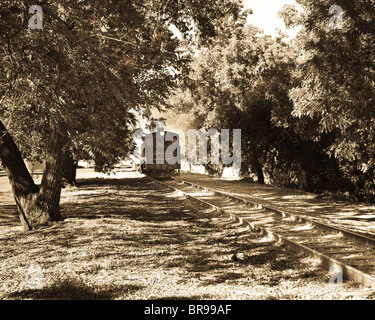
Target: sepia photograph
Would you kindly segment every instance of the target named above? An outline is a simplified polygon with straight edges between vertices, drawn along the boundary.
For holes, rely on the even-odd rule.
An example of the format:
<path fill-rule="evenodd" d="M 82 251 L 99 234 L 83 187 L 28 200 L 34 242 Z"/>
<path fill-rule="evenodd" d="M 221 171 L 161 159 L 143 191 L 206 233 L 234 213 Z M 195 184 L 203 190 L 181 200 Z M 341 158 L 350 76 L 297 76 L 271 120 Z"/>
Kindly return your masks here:
<path fill-rule="evenodd" d="M 310 301 L 375 300 L 375 0 L 0 0 L 0 300 L 68 301 L 83 300 L 120 301 L 137 319 L 206 318 L 237 319 L 256 302 L 285 301 Z"/>

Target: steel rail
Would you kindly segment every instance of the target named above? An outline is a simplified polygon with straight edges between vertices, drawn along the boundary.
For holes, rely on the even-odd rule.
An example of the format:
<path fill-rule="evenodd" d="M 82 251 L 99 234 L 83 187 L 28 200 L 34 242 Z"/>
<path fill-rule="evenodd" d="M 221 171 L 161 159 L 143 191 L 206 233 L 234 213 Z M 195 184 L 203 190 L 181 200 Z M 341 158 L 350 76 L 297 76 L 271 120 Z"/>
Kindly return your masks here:
<path fill-rule="evenodd" d="M 149 177 L 152 180 L 168 188 L 181 193 L 188 199 L 208 206 L 220 213 L 227 215 L 233 220 L 247 227 L 251 230 L 267 236 L 276 241 L 279 241 L 298 252 L 300 252 L 320 260 L 322 266 L 328 269 L 332 267 L 341 267 L 343 277 L 349 280 L 353 280 L 365 286 L 375 288 L 375 277 L 348 264 L 316 250 L 296 241 L 289 239 L 288 237 L 266 227 L 257 225 L 239 216 L 205 200 L 197 198 L 178 188 L 165 182 Z M 172 177 L 177 182 L 184 183 L 196 188 L 210 192 L 220 197 L 225 197 L 236 201 L 240 201 L 250 205 L 255 205 L 277 214 L 283 217 L 294 217 L 297 221 L 310 223 L 322 230 L 334 231 L 341 234 L 346 237 L 347 235 L 352 239 L 356 241 L 362 236 L 358 234 L 314 221 L 301 216 L 295 215 L 270 206 L 265 206 L 259 203 L 220 192 L 216 190 L 187 181 Z M 370 238 L 360 241 L 363 244 L 374 245 L 375 241 Z"/>
<path fill-rule="evenodd" d="M 172 177 L 172 179 L 178 182 L 190 185 L 197 188 L 211 192 L 219 196 L 227 197 L 236 201 L 242 202 L 248 205 L 253 205 L 259 206 L 282 217 L 289 217 L 301 222 L 313 224 L 322 230 L 324 230 L 341 234 L 347 238 L 361 244 L 369 245 L 375 248 L 375 238 L 371 238 L 367 236 L 358 233 L 317 221 L 301 215 L 289 212 L 285 210 L 280 209 L 268 204 L 266 205 L 263 204 L 254 200 L 250 200 L 227 194 L 208 187 L 207 187 L 178 178 Z"/>

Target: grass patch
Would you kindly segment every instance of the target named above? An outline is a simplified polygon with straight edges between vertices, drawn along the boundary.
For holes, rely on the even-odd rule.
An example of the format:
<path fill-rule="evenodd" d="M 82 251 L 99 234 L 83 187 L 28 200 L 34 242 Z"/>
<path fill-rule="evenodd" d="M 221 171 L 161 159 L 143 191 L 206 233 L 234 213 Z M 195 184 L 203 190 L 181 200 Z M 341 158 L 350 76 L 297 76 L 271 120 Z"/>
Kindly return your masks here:
<path fill-rule="evenodd" d="M 80 181 L 79 187 L 63 189 L 62 207 L 65 220 L 46 228 L 26 233 L 21 231 L 15 207 L 9 195 L 1 197 L 0 210 L 4 214 L 0 222 L 0 299 L 95 299 L 132 299 L 136 300 L 157 299 L 335 299 L 349 298 L 371 299 L 372 291 L 350 282 L 340 288 L 328 286 L 329 273 L 321 269 L 317 262 L 287 250 L 283 245 L 276 244 L 246 230 L 226 217 L 200 208 L 167 189 L 145 178 L 133 179 L 89 179 Z M 31 281 L 34 275 L 30 270 L 32 266 L 42 267 L 42 288 L 32 288 Z"/>

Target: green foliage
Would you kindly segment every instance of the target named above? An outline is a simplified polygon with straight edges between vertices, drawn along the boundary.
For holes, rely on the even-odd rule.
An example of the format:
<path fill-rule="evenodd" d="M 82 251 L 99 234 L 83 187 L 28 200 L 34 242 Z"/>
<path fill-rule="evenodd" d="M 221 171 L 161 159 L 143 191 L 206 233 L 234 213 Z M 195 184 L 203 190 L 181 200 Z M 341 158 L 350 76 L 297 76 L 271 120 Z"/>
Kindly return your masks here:
<path fill-rule="evenodd" d="M 0 119 L 4 120 L 26 156 L 31 157 L 42 156 L 52 127 L 62 123 L 67 124 L 69 137 L 72 142 L 72 149 L 77 154 L 87 150 L 109 166 L 131 151 L 132 132 L 136 125 L 134 113 L 147 114 L 151 107 L 161 109 L 167 106 L 166 96 L 179 76 L 179 71 L 188 61 L 180 42 L 169 28 L 173 23 L 187 39 L 193 27 L 200 31 L 200 42 L 214 33 L 215 19 L 227 13 L 240 11 L 239 1 L 226 0 L 224 4 L 213 1 L 197 1 L 133 0 L 125 1 L 109 0 L 105 4 L 95 1 L 55 0 L 40 3 L 44 13 L 43 30 L 29 30 L 27 26 L 29 17 L 28 10 L 31 5 L 30 1 L 1 1 L 0 8 L 0 59 L 2 66 L 0 73 Z M 199 10 L 202 6 L 207 9 Z"/>
<path fill-rule="evenodd" d="M 45 17 L 43 30 L 27 30 L 30 2 L 3 0 L 0 5 L 0 117 L 15 137 L 26 157 L 33 158 L 42 157 L 52 128 L 61 122 L 67 125 L 72 150 L 78 155 L 84 153 L 96 158 L 100 170 L 109 170 L 119 158 L 126 156 L 132 147 L 132 132 L 136 125 L 136 115 L 152 116 L 151 109 L 162 111 L 172 106 L 186 117 L 193 116 L 189 123 L 208 129 L 242 129 L 242 174 L 257 174 L 259 183 L 265 178 L 277 185 L 303 188 L 313 191 L 350 191 L 362 200 L 374 197 L 375 143 L 375 76 L 374 63 L 375 59 L 373 14 L 375 10 L 374 1 L 340 1 L 344 12 L 342 29 L 329 29 L 331 1 L 296 0 L 300 9 L 287 5 L 280 14 L 288 27 L 302 27 L 296 38 L 288 42 L 281 36 L 273 39 L 245 22 L 250 11 L 242 11 L 242 0 L 178 0 L 152 0 L 106 1 L 105 5 L 96 1 L 53 0 L 41 3 Z M 179 38 L 172 33 L 173 27 L 181 33 Z M 221 167 L 209 169 L 221 171 Z"/>
<path fill-rule="evenodd" d="M 257 28 L 246 25 L 246 13 L 237 18 L 233 16 L 223 21 L 220 25 L 221 30 L 220 35 L 211 41 L 211 45 L 199 52 L 192 62 L 192 71 L 189 81 L 183 85 L 184 90 L 177 92 L 173 101 L 177 101 L 176 105 L 180 108 L 190 111 L 196 119 L 198 127 L 224 129 L 242 129 L 242 171 L 245 175 L 250 171 L 257 174 L 259 183 L 264 180 L 263 172 L 268 170 L 269 175 L 275 182 L 271 159 L 284 151 L 283 140 L 289 131 L 290 114 L 292 106 L 288 96 L 291 81 L 290 70 L 293 66 L 294 51 L 281 39 L 275 40 L 268 36 L 263 36 Z M 284 170 L 288 168 L 288 163 L 283 163 Z M 221 170 L 221 168 L 209 168 L 209 170 Z"/>
<path fill-rule="evenodd" d="M 287 42 L 282 37 L 274 38 L 262 34 L 260 30 L 246 23 L 246 14 L 222 20 L 219 35 L 214 39 L 193 58 L 191 77 L 182 84 L 181 88 L 171 99 L 180 110 L 188 111 L 195 117 L 198 127 L 223 129 L 221 128 L 242 129 L 242 175 L 256 175 L 259 183 L 267 177 L 268 181 L 278 186 L 302 188 L 306 190 L 318 192 L 344 190 L 354 191 L 359 185 L 350 180 L 354 171 L 348 171 L 340 160 L 342 156 L 349 156 L 348 150 L 339 150 L 336 145 L 338 137 L 343 138 L 338 125 L 327 120 L 338 121 L 332 115 L 323 121 L 319 109 L 327 106 L 324 102 L 330 100 L 335 101 L 339 97 L 331 98 L 322 86 L 314 80 L 324 75 L 328 76 L 335 66 L 328 67 L 329 61 L 321 63 L 325 56 L 314 57 L 309 51 L 310 42 L 316 41 L 316 36 L 309 37 L 304 29 L 295 40 Z M 291 7 L 287 7 L 280 15 L 286 19 L 288 25 L 293 26 L 306 21 L 308 15 L 304 12 L 300 13 Z M 209 172 L 220 172 L 223 168 L 209 167 Z M 334 51 L 336 44 L 330 45 L 323 50 Z M 331 79 L 333 87 L 338 80 L 335 73 Z M 317 23 L 328 22 L 328 14 Z M 350 117 L 344 111 L 343 116 Z M 331 153 L 335 149 L 339 154 Z M 346 94 L 342 98 L 349 99 Z M 317 85 L 310 89 L 311 84 Z"/>
<path fill-rule="evenodd" d="M 338 159 L 341 173 L 355 185 L 356 193 L 360 198 L 364 194 L 367 199 L 369 194 L 374 195 L 374 161 L 375 157 L 374 143 L 375 133 L 374 129 L 375 107 L 375 71 L 374 64 L 375 58 L 374 41 L 375 29 L 373 21 L 373 15 L 375 11 L 375 3 L 371 1 L 341 1 L 340 5 L 343 10 L 343 29 L 330 29 L 328 23 L 330 18 L 329 9 L 332 4 L 330 1 L 313 1 L 297 0 L 305 11 L 304 19 L 299 21 L 303 28 L 296 43 L 301 49 L 303 56 L 299 62 L 296 75 L 300 80 L 300 84 L 290 91 L 290 96 L 294 103 L 293 115 L 297 117 L 310 117 L 319 121 L 319 125 L 311 132 L 316 139 L 320 139 L 322 133 L 330 133 L 335 139 L 326 147 L 326 152 Z"/>

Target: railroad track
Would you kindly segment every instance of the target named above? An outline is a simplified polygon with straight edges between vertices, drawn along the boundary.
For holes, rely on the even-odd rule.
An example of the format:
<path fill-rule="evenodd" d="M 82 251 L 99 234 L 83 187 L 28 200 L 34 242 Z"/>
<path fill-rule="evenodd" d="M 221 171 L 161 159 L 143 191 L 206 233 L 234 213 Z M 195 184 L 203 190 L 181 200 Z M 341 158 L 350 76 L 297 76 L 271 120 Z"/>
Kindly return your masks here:
<path fill-rule="evenodd" d="M 350 279 L 369 287 L 375 288 L 375 239 L 314 220 L 270 206 L 224 193 L 187 181 L 175 178 L 165 181 L 149 178 L 165 186 L 181 193 L 186 197 L 196 202 L 209 206 L 217 211 L 228 215 L 233 219 L 247 226 L 251 230 L 268 236 L 276 241 L 280 241 L 291 248 L 320 260 L 323 266 L 331 271 L 336 270 L 337 273 L 342 273 L 343 278 Z"/>

